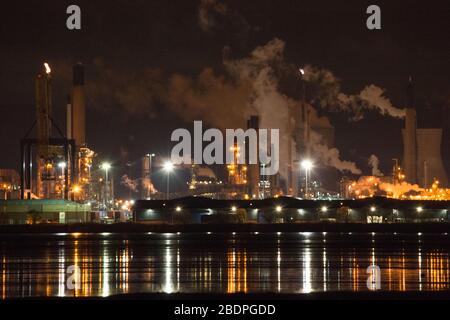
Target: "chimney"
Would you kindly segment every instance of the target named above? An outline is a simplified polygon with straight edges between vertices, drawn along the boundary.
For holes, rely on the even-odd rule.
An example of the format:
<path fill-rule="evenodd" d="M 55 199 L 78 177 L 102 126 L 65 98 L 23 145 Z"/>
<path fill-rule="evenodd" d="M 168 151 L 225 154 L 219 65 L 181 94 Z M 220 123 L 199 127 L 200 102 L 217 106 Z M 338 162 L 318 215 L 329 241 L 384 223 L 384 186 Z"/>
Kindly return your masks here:
<path fill-rule="evenodd" d="M 85 141 L 85 108 L 84 85 L 84 68 L 81 63 L 77 63 L 73 68 L 73 81 L 71 115 L 72 120 L 71 123 L 72 134 L 71 135 L 74 140 L 77 147 L 84 146 L 86 142 Z"/>
<path fill-rule="evenodd" d="M 246 148 L 245 153 L 247 158 L 246 161 L 248 168 L 248 174 L 247 178 L 248 182 L 248 193 L 251 198 L 259 198 L 259 193 L 260 171 L 260 167 L 259 160 L 257 164 L 249 164 L 249 154 L 250 148 L 249 150 L 250 145 L 248 141 L 246 143 Z M 247 120 L 247 125 L 248 129 L 254 129 L 258 132 L 259 126 L 259 116 L 252 116 Z M 259 159 L 259 143 L 258 142 L 256 150 L 258 154 Z"/>
<path fill-rule="evenodd" d="M 406 177 L 406 181 L 413 184 L 417 182 L 417 128 L 416 111 L 414 107 L 413 94 L 413 86 L 412 77 L 410 77 L 407 88 L 407 105 L 405 121 L 405 126 L 402 131 L 404 148 L 403 157 L 403 167 Z"/>
<path fill-rule="evenodd" d="M 72 124 L 72 111 L 71 96 L 67 94 L 66 116 L 66 133 L 67 139 L 72 139 L 72 129 L 73 131 Z"/>

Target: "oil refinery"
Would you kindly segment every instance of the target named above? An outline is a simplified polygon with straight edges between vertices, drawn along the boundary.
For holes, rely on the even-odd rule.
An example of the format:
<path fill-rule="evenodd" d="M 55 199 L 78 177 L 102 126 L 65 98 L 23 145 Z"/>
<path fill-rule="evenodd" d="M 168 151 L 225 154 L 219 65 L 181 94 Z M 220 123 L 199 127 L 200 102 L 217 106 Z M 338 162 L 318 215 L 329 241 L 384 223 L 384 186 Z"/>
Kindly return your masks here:
<path fill-rule="evenodd" d="M 266 175 L 264 165 L 249 163 L 249 141 L 240 144 L 236 143 L 229 148 L 233 159 L 231 163 L 214 167 L 194 164 L 184 165 L 161 164 L 164 158 L 153 153 L 146 154 L 140 158 L 140 177 L 133 179 L 128 176 L 122 177 L 122 184 L 136 191 L 127 198 L 116 197 L 114 191 L 114 176 L 111 172 L 111 164 L 98 159 L 95 149 L 87 143 L 86 134 L 86 107 L 84 67 L 80 62 L 72 67 L 72 87 L 67 98 L 65 131 L 56 123 L 53 116 L 54 106 L 52 100 L 53 79 L 51 66 L 45 62 L 42 69 L 35 78 L 35 120 L 20 142 L 20 174 L 10 169 L 0 169 L 0 194 L 3 202 L 2 223 L 35 223 L 38 216 L 41 222 L 59 222 L 126 221 L 131 220 L 134 207 L 134 220 L 139 222 L 140 212 L 153 209 L 153 201 L 176 199 L 210 199 L 229 202 L 220 206 L 227 207 L 234 201 L 245 201 L 246 207 L 265 199 L 283 199 L 290 202 L 293 209 L 304 210 L 311 208 L 319 212 L 324 200 L 337 202 L 378 198 L 411 201 L 436 201 L 440 202 L 439 210 L 447 210 L 445 200 L 450 200 L 450 190 L 440 151 L 442 136 L 442 128 L 418 128 L 413 97 L 413 82 L 409 80 L 407 95 L 409 107 L 405 109 L 404 126 L 401 133 L 403 140 L 403 158 L 400 164 L 395 158 L 391 176 L 374 173 L 370 176 L 359 175 L 343 176 L 338 184 L 339 191 L 324 189 L 319 175 L 310 176 L 317 166 L 324 167 L 312 145 L 314 135 L 319 136 L 328 147 L 334 147 L 334 128 L 325 117 L 319 116 L 313 106 L 305 101 L 304 80 L 305 71 L 301 68 L 302 97 L 299 103 L 290 109 L 294 123 L 286 126 L 292 142 L 288 142 L 287 153 L 279 160 L 286 164 L 286 174 Z M 170 192 L 170 174 L 175 169 L 189 172 L 190 178 L 185 189 Z M 166 176 L 166 190 L 156 190 L 153 181 L 155 168 L 162 170 Z M 255 113 L 247 119 L 247 129 L 258 129 L 261 125 L 260 117 Z M 239 163 L 240 154 L 245 151 L 245 163 Z M 332 170 L 325 174 L 338 177 L 338 171 Z M 353 206 L 340 204 L 340 211 Z M 220 170 L 227 173 L 221 179 Z"/>

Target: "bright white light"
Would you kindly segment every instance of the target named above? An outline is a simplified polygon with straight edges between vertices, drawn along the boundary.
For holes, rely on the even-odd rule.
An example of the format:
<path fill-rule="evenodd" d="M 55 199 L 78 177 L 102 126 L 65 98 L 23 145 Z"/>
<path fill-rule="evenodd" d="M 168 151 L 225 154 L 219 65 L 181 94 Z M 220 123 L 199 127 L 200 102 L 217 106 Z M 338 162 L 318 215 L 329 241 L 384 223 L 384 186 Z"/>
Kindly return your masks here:
<path fill-rule="evenodd" d="M 50 74 L 51 73 L 51 69 L 48 63 L 45 62 L 44 65 L 45 69 L 47 74 Z"/>
<path fill-rule="evenodd" d="M 323 212 L 327 212 L 328 208 L 326 206 L 322 206 L 321 211 Z"/>
<path fill-rule="evenodd" d="M 306 170 L 310 170 L 313 166 L 313 164 L 311 160 L 306 159 L 301 162 L 301 167 Z"/>
<path fill-rule="evenodd" d="M 180 212 L 181 211 L 181 207 L 179 206 L 177 206 L 176 209 L 177 212 Z"/>
<path fill-rule="evenodd" d="M 372 206 L 370 209 L 371 212 L 375 212 L 376 209 L 375 206 Z"/>
<path fill-rule="evenodd" d="M 58 165 L 59 168 L 65 168 L 66 167 L 66 163 L 64 162 L 59 162 Z"/>
<path fill-rule="evenodd" d="M 231 210 L 234 212 L 237 210 L 236 206 L 232 206 Z"/>
<path fill-rule="evenodd" d="M 305 74 L 305 72 L 303 68 L 299 68 L 300 73 L 303 75 Z"/>
<path fill-rule="evenodd" d="M 163 165 L 163 170 L 167 172 L 172 172 L 174 168 L 174 166 L 172 162 L 168 161 L 166 161 Z"/>
<path fill-rule="evenodd" d="M 416 212 L 422 212 L 423 210 L 424 209 L 420 206 L 419 207 L 418 206 L 416 210 L 418 211 Z"/>
<path fill-rule="evenodd" d="M 102 163 L 100 167 L 104 170 L 107 171 L 111 168 L 111 164 L 107 162 L 103 162 L 105 163 Z"/>
<path fill-rule="evenodd" d="M 277 206 L 276 209 L 277 212 L 281 212 L 282 211 L 282 207 L 281 206 Z"/>

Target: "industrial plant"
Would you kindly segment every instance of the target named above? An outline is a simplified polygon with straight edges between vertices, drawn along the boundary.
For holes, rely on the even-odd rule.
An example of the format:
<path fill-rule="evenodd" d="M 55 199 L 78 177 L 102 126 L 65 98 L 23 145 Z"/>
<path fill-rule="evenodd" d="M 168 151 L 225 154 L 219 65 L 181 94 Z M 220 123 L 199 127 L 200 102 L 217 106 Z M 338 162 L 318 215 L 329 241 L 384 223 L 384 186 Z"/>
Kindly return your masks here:
<path fill-rule="evenodd" d="M 334 146 L 334 128 L 326 118 L 320 116 L 312 105 L 305 101 L 305 71 L 300 68 L 302 96 L 298 104 L 291 108 L 289 118 L 296 120 L 286 125 L 287 131 L 292 140 L 288 142 L 287 154 L 279 160 L 286 164 L 286 174 L 266 175 L 264 165 L 250 163 L 248 158 L 249 150 L 240 150 L 248 147 L 249 143 L 235 144 L 230 148 L 234 161 L 220 168 L 227 173 L 223 179 L 210 166 L 193 164 L 176 166 L 154 153 L 143 155 L 140 160 L 140 177 L 133 179 L 125 175 L 123 185 L 131 186 L 137 192 L 128 198 L 117 198 L 114 193 L 114 177 L 110 172 L 111 164 L 98 159 L 95 149 L 86 142 L 86 115 L 84 66 L 80 62 L 74 65 L 72 71 L 72 87 L 67 97 L 65 130 L 53 119 L 52 86 L 52 71 L 49 63 L 45 63 L 35 79 L 35 120 L 20 142 L 20 174 L 11 169 L 0 169 L 1 223 L 11 224 L 24 223 L 43 223 L 151 221 L 165 223 L 173 211 L 186 213 L 186 206 L 206 212 L 205 219 L 185 217 L 184 221 L 208 222 L 221 220 L 224 216 L 216 212 L 228 212 L 232 215 L 223 221 L 237 221 L 236 210 L 229 210 L 236 206 L 245 211 L 239 222 L 301 222 L 300 216 L 317 221 L 348 221 L 350 216 L 354 220 L 368 222 L 398 222 L 418 219 L 414 214 L 410 219 L 407 212 L 399 214 L 401 207 L 416 213 L 426 208 L 420 201 L 437 201 L 429 206 L 429 219 L 436 221 L 448 220 L 446 200 L 450 200 L 450 190 L 441 155 L 442 128 L 418 128 L 413 96 L 413 82 L 410 78 L 407 91 L 408 107 L 404 110 L 403 149 L 403 160 L 394 159 L 391 175 L 383 175 L 374 170 L 372 176 L 354 175 L 341 177 L 338 191 L 323 188 L 319 177 L 311 178 L 311 172 L 321 160 L 312 146 L 312 137 L 316 134 L 329 149 Z M 190 180 L 182 191 L 169 192 L 170 176 L 174 168 L 189 171 Z M 167 190 L 157 190 L 153 184 L 154 169 L 165 172 Z M 305 214 L 273 219 L 267 217 L 268 212 L 282 212 L 301 210 Z M 261 125 L 259 114 L 254 114 L 247 119 L 247 129 L 259 129 Z M 334 168 L 325 173 L 338 181 L 339 173 Z M 365 199 L 379 199 L 368 206 L 361 206 Z M 238 160 L 242 151 L 246 153 L 246 161 L 243 165 Z M 359 214 L 358 219 L 348 213 L 353 210 Z M 397 201 L 414 201 L 409 205 L 404 205 Z M 217 218 L 208 218 L 215 209 Z M 323 201 L 332 201 L 325 206 Z"/>

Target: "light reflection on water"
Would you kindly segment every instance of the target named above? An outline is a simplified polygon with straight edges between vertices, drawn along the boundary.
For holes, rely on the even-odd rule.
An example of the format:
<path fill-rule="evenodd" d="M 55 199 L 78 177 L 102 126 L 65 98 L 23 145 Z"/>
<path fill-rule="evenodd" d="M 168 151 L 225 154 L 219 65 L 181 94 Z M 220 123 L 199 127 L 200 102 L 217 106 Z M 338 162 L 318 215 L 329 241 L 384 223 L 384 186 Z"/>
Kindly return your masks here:
<path fill-rule="evenodd" d="M 261 292 L 306 293 L 318 291 L 366 291 L 367 267 L 373 263 L 381 268 L 381 287 L 385 290 L 401 291 L 410 290 L 449 290 L 449 265 L 450 237 L 446 235 L 406 234 L 288 233 L 276 234 L 250 233 L 178 234 L 153 234 L 134 235 L 92 235 L 88 234 L 0 236 L 1 271 L 0 284 L 2 298 L 36 296 L 108 296 L 121 293 L 164 292 L 168 293 L 179 292 Z M 66 285 L 69 275 L 66 270 L 71 264 L 80 267 L 81 286 L 75 290 L 69 290 Z"/>

